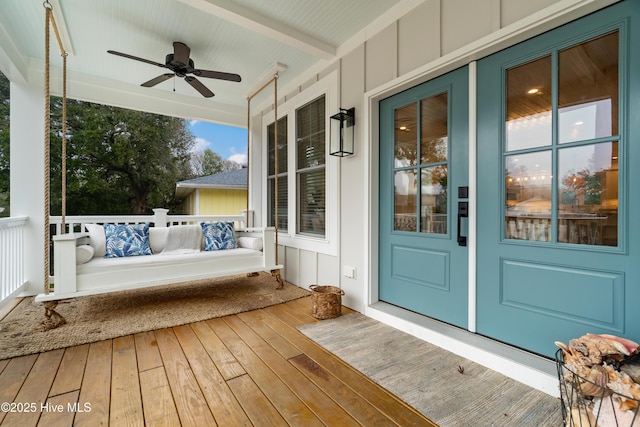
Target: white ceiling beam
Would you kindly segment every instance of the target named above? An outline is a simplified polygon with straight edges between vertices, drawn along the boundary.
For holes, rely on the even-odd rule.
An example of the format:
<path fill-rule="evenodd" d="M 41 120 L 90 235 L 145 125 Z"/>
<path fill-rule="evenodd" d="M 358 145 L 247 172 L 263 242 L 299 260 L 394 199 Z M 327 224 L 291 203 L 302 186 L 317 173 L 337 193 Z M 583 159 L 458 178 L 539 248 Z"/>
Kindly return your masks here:
<path fill-rule="evenodd" d="M 248 8 L 228 0 L 179 0 L 180 2 L 260 34 L 288 45 L 317 57 L 328 60 L 334 59 L 336 55 L 336 47 L 324 42 L 273 19 L 260 14 Z"/>

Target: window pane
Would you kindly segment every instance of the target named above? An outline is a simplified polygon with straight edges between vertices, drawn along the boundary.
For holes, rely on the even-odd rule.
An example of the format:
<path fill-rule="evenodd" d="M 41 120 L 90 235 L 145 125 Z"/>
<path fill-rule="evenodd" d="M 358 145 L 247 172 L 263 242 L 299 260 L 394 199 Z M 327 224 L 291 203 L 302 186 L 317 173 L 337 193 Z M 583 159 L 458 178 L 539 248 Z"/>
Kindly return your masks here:
<path fill-rule="evenodd" d="M 394 229 L 400 231 L 417 231 L 417 208 L 416 204 L 417 178 L 417 174 L 416 170 L 408 170 L 395 172 L 394 180 L 395 196 L 395 204 Z"/>
<path fill-rule="evenodd" d="M 559 52 L 559 75 L 558 102 L 559 106 L 558 123 L 559 142 L 563 143 L 618 135 L 618 31 L 572 47 Z"/>
<path fill-rule="evenodd" d="M 286 116 L 278 120 L 278 172 L 279 174 L 287 172 L 287 118 Z M 268 151 L 269 155 L 268 164 L 268 175 L 271 176 L 275 174 L 275 147 L 274 145 L 275 129 L 274 123 L 268 125 Z"/>
<path fill-rule="evenodd" d="M 299 205 L 299 232 L 305 234 L 311 234 L 324 236 L 325 232 L 325 171 L 323 167 L 322 169 L 301 173 L 299 175 L 299 192 L 300 196 Z"/>
<path fill-rule="evenodd" d="M 539 59 L 507 70 L 506 131 L 506 150 L 510 151 L 551 145 L 552 140 L 552 108 L 551 97 L 552 93 L 551 68 L 551 56 L 546 56 Z"/>
<path fill-rule="evenodd" d="M 448 170 L 446 165 L 424 168 L 421 171 L 421 231 L 430 233 L 447 234 L 447 192 Z"/>
<path fill-rule="evenodd" d="M 447 160 L 448 142 L 448 93 L 443 93 L 421 101 L 421 164 L 445 161 Z"/>
<path fill-rule="evenodd" d="M 560 150 L 558 159 L 559 181 L 558 241 L 565 243 L 617 246 L 618 224 L 618 143 L 610 142 L 569 148 Z"/>
<path fill-rule="evenodd" d="M 506 166 L 505 171 L 506 219 L 506 238 L 511 239 L 550 241 L 551 229 L 551 210 L 552 188 L 551 163 L 551 151 L 546 150 L 541 152 L 518 155 L 507 156 L 505 160 Z"/>
<path fill-rule="evenodd" d="M 400 167 L 413 166 L 417 164 L 417 104 L 412 104 L 395 110 L 395 144 L 394 148 L 395 156 L 395 167 Z"/>
<path fill-rule="evenodd" d="M 278 193 L 277 197 L 278 203 L 278 229 L 284 231 L 288 229 L 287 166 L 287 117 L 285 116 L 278 120 L 278 145 Z M 267 131 L 268 135 L 268 187 L 269 201 L 268 222 L 269 226 L 275 226 L 275 202 L 276 198 L 275 191 L 275 126 L 273 122 L 268 127 Z"/>
<path fill-rule="evenodd" d="M 325 163 L 325 99 L 324 96 L 301 108 L 296 111 L 297 147 L 297 168 L 300 169 L 321 165 Z"/>
<path fill-rule="evenodd" d="M 296 147 L 298 179 L 297 199 L 298 207 L 298 220 L 297 233 L 325 236 L 325 195 L 326 191 L 325 180 L 325 157 L 326 153 L 325 118 L 325 97 L 323 96 L 296 110 Z"/>
<path fill-rule="evenodd" d="M 288 194 L 287 180 L 286 175 L 278 178 L 278 193 L 277 197 L 278 203 L 278 227 L 279 231 L 286 231 L 288 228 Z M 268 178 L 269 203 L 268 222 L 269 226 L 275 226 L 275 178 Z"/>

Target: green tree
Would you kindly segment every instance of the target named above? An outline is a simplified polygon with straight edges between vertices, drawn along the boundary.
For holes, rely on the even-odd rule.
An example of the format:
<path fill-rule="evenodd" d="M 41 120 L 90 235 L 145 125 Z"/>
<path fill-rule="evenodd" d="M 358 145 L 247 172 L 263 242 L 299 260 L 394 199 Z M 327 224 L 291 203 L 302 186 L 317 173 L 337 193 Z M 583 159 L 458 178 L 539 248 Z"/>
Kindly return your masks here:
<path fill-rule="evenodd" d="M 207 148 L 200 152 L 193 153 L 191 157 L 191 165 L 194 176 L 198 177 L 211 175 L 239 169 L 243 166 L 236 162 L 229 160 L 225 160 L 217 153 L 208 148 Z"/>
<path fill-rule="evenodd" d="M 183 119 L 74 100 L 67 100 L 67 214 L 86 214 L 147 213 L 152 207 L 165 207 L 176 211 L 179 204 L 174 200 L 175 182 L 191 177 L 190 152 L 195 140 Z M 51 214 L 59 214 L 61 210 L 61 99 L 52 97 L 51 144 Z"/>
<path fill-rule="evenodd" d="M 0 216 L 4 216 L 9 215 L 10 168 L 10 144 L 10 88 L 9 81 L 0 71 L 0 206 L 5 208 L 4 213 L 0 213 Z"/>

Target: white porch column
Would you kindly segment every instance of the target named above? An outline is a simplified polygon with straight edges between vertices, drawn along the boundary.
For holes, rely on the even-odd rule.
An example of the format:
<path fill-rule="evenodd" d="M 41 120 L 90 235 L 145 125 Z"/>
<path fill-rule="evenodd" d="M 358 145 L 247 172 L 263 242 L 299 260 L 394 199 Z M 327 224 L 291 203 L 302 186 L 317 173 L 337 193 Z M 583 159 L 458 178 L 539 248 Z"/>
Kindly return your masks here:
<path fill-rule="evenodd" d="M 10 88 L 10 198 L 11 216 L 28 216 L 24 239 L 24 278 L 27 283 L 26 292 L 34 294 L 42 292 L 44 285 L 44 220 L 45 211 L 44 202 L 44 123 L 44 95 L 42 84 L 29 84 L 12 82 Z"/>

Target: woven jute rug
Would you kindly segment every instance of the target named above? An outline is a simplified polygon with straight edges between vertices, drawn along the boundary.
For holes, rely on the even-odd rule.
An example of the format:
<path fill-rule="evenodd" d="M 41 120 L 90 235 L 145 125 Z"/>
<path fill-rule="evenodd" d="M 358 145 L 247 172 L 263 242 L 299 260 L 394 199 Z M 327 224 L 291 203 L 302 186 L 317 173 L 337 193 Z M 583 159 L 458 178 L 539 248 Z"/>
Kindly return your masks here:
<path fill-rule="evenodd" d="M 277 281 L 265 272 L 255 277 L 242 275 L 176 284 L 83 297 L 60 301 L 56 311 L 66 318 L 67 323 L 56 329 L 43 332 L 40 324 L 44 319 L 44 309 L 42 303 L 35 303 L 33 297 L 24 298 L 0 323 L 0 360 L 18 356 L 93 342 L 141 332 L 176 326 L 257 309 L 281 303 L 309 295 L 308 291 L 286 282 L 283 290 L 276 290 Z"/>
<path fill-rule="evenodd" d="M 442 427 L 487 427 L 491 426 L 520 427 L 563 426 L 559 400 L 464 358 L 358 313 L 352 313 L 333 319 L 302 326 L 298 328 L 304 334 L 415 408 Z"/>

